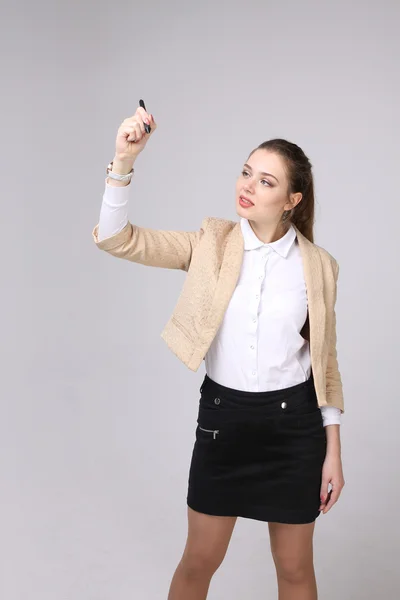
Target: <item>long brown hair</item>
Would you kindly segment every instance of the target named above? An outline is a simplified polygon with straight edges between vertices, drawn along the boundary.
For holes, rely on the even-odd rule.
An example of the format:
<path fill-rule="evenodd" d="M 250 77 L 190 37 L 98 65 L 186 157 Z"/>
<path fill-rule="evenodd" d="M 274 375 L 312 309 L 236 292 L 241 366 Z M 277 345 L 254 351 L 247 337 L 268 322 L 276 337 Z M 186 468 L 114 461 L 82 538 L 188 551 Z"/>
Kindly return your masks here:
<path fill-rule="evenodd" d="M 266 141 L 261 144 L 250 153 L 249 158 L 255 151 L 260 149 L 275 152 L 283 158 L 285 165 L 289 183 L 288 190 L 288 195 L 292 193 L 301 192 L 302 198 L 295 208 L 290 211 L 285 211 L 283 215 L 282 220 L 285 225 L 290 225 L 292 222 L 309 241 L 314 242 L 313 228 L 314 222 L 314 207 L 315 203 L 314 192 L 314 184 L 312 170 L 312 164 L 301 148 L 297 145 L 284 139 L 278 138 Z"/>

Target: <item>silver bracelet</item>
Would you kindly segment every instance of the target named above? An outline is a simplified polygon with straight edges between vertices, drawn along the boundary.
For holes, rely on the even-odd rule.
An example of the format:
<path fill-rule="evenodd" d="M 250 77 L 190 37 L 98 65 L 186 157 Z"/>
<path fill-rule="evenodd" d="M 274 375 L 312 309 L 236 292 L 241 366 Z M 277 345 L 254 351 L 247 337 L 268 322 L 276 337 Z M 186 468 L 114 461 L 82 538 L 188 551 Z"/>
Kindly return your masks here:
<path fill-rule="evenodd" d="M 134 172 L 134 171 L 133 167 L 131 170 L 128 174 L 124 174 L 124 175 L 116 173 L 112 171 L 113 164 L 112 160 L 107 167 L 107 176 L 113 179 L 120 181 L 130 181 Z"/>

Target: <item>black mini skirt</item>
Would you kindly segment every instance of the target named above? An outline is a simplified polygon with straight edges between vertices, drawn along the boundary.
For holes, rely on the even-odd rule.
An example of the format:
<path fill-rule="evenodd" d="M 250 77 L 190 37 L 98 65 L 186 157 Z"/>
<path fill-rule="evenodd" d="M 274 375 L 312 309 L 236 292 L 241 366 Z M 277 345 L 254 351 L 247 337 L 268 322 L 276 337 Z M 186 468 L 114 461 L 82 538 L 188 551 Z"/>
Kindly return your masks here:
<path fill-rule="evenodd" d="M 313 522 L 319 515 L 322 468 L 326 453 L 326 434 L 314 386 L 313 376 L 303 383 L 275 391 L 259 392 L 249 392 L 232 389 L 216 383 L 206 375 L 200 389 L 199 407 L 195 440 L 189 472 L 187 503 L 193 510 L 210 515 L 244 517 L 264 521 L 297 524 Z"/>

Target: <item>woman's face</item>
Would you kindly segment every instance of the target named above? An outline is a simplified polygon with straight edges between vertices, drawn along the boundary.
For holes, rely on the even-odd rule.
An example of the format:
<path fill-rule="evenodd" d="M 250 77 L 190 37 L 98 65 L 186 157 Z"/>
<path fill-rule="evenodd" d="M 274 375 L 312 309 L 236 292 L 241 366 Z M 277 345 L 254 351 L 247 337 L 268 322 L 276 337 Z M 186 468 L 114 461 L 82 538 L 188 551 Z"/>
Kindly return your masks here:
<path fill-rule="evenodd" d="M 278 223 L 281 218 L 283 211 L 292 209 L 301 199 L 301 193 L 293 194 L 288 199 L 288 179 L 285 171 L 283 159 L 276 153 L 261 149 L 254 152 L 245 164 L 236 184 L 236 206 L 237 214 L 260 224 Z M 246 204 L 245 199 L 249 200 L 251 204 Z"/>

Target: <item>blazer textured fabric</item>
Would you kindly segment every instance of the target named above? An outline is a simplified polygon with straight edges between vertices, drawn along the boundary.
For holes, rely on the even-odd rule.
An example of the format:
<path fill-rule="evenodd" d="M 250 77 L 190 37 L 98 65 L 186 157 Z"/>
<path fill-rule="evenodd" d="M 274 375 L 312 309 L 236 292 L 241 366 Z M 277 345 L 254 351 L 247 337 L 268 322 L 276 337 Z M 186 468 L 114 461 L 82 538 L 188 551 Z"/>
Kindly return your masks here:
<path fill-rule="evenodd" d="M 101 241 L 97 238 L 98 224 L 93 230 L 92 235 L 97 247 L 116 257 L 149 266 L 185 270 L 187 275 L 175 308 L 163 330 L 161 336 L 173 353 L 191 370 L 197 371 L 203 360 L 220 325 L 238 279 L 243 259 L 244 241 L 239 222 L 213 217 L 205 217 L 199 230 L 190 232 L 159 230 L 141 227 L 128 223 L 119 233 Z M 319 406 L 336 406 L 344 412 L 342 381 L 338 366 L 336 346 L 336 321 L 335 308 L 339 267 L 337 261 L 324 249 L 311 242 L 294 225 L 302 257 L 308 302 L 308 317 L 301 333 L 310 343 L 311 363 Z"/>

